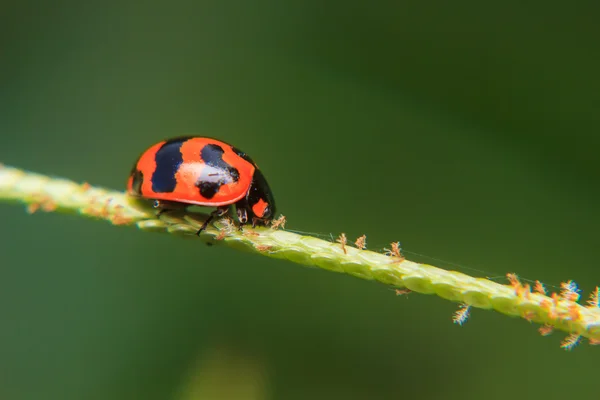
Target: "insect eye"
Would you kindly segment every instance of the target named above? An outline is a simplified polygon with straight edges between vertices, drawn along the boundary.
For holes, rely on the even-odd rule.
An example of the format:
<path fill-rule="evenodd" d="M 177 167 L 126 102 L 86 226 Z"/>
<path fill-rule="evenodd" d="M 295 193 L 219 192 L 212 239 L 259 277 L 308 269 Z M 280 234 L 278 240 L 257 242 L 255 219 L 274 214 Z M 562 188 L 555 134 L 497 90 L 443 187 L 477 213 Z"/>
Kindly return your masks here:
<path fill-rule="evenodd" d="M 271 216 L 271 208 L 270 206 L 266 206 L 263 213 L 263 218 L 267 218 Z"/>
<path fill-rule="evenodd" d="M 238 217 L 238 221 L 239 219 L 240 223 L 244 224 L 247 222 L 248 218 L 247 211 L 244 209 L 238 209 L 237 211 Z"/>

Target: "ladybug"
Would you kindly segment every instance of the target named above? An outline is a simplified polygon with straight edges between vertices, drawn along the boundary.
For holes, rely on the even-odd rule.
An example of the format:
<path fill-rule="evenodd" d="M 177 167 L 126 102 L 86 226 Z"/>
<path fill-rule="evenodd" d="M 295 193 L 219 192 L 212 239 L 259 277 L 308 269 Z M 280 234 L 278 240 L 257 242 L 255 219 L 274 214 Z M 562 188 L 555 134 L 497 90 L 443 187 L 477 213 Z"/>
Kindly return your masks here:
<path fill-rule="evenodd" d="M 198 236 L 214 217 L 225 215 L 231 206 L 235 205 L 240 227 L 250 220 L 252 225 L 269 223 L 275 215 L 275 202 L 271 191 L 264 176 L 255 163 L 246 153 L 224 142 L 212 138 L 191 136 L 175 138 L 157 143 L 147 149 L 135 163 L 127 183 L 127 192 L 133 196 L 155 200 L 154 206 L 159 209 L 158 215 L 165 211 L 184 208 L 194 205 L 201 206 L 216 207 L 198 231 Z"/>

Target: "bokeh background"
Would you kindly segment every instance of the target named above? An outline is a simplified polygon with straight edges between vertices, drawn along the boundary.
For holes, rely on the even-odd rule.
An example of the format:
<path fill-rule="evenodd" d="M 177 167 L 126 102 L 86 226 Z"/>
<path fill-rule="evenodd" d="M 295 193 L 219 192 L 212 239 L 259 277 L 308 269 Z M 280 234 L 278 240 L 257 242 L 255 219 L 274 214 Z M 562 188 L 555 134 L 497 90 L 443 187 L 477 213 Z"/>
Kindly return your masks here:
<path fill-rule="evenodd" d="M 600 30 L 598 2 L 445 2 L 199 1 L 99 2 L 41 1 L 3 3 L 0 15 L 0 163 L 122 190 L 134 159 L 147 146 L 166 137 L 192 133 L 217 137 L 248 151 L 266 173 L 289 228 L 336 236 L 343 231 L 352 239 L 366 232 L 371 250 L 399 240 L 410 258 L 481 276 L 501 276 L 510 271 L 554 286 L 569 278 L 578 281 L 586 296 L 600 281 L 597 248 L 599 222 Z M 595 398 L 599 350 L 584 343 L 570 353 L 560 350 L 561 333 L 544 338 L 528 322 L 477 309 L 462 329 L 450 321 L 456 305 L 428 295 L 395 296 L 391 288 L 358 279 L 159 234 L 151 234 L 72 216 L 40 213 L 30 216 L 19 206 L 0 204 L 0 399 L 43 399 L 418 399 Z"/>

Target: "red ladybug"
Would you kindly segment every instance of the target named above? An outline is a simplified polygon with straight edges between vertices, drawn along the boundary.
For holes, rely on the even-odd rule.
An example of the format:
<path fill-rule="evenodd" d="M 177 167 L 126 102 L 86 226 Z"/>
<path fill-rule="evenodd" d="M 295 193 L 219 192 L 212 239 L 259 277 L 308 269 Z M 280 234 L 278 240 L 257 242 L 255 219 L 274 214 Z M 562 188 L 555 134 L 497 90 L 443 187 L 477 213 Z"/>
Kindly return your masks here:
<path fill-rule="evenodd" d="M 198 235 L 215 216 L 221 216 L 228 212 L 230 206 L 235 205 L 241 226 L 251 220 L 254 227 L 258 223 L 267 224 L 274 217 L 275 205 L 273 196 L 264 176 L 250 157 L 240 150 L 219 140 L 203 137 L 180 137 L 157 143 L 146 150 L 135 163 L 128 181 L 127 190 L 129 194 L 139 197 L 156 200 L 155 207 L 160 209 L 159 214 L 170 209 L 184 208 L 191 205 L 217 207 L 198 231 Z"/>

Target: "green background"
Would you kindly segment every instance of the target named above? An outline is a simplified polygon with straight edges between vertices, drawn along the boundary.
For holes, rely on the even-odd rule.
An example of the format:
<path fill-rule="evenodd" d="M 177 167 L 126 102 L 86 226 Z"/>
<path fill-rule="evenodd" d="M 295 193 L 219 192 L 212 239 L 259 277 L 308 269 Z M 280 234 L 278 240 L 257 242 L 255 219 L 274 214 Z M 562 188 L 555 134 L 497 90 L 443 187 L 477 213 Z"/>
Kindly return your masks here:
<path fill-rule="evenodd" d="M 452 261 L 481 272 L 406 253 L 410 258 L 481 276 L 502 276 L 508 271 L 555 286 L 568 278 L 579 282 L 585 297 L 600 281 L 597 253 L 599 224 L 600 31 L 598 2 L 506 2 L 482 5 L 478 2 L 341 2 L 264 0 L 258 1 L 92 2 L 41 1 L 4 3 L 0 17 L 0 163 L 122 190 L 132 163 L 142 150 L 163 138 L 190 133 L 218 137 L 248 152 L 265 172 L 289 228 L 336 236 L 343 231 L 352 239 L 366 232 L 370 249 L 380 249 L 400 240 L 405 250 Z M 185 240 L 58 214 L 27 215 L 22 208 L 0 203 L 0 398 L 5 399 L 441 399 L 595 398 L 597 391 L 598 349 L 583 343 L 571 353 L 560 350 L 561 333 L 543 339 L 528 322 L 477 309 L 462 329 L 450 321 L 456 305 L 433 296 L 396 297 L 390 288 L 358 279 Z"/>

